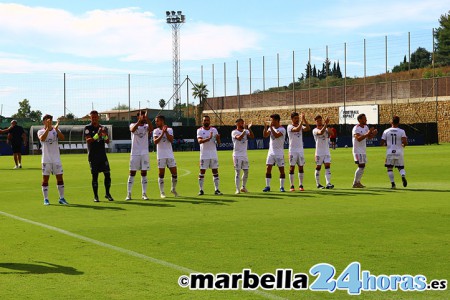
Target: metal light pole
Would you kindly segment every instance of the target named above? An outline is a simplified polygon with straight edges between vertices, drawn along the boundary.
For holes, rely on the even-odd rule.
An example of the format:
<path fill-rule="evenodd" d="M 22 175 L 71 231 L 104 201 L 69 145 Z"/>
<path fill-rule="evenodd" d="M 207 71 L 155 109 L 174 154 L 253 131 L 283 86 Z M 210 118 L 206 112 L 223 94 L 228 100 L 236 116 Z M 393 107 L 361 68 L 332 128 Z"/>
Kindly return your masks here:
<path fill-rule="evenodd" d="M 179 30 L 182 24 L 185 23 L 185 15 L 182 14 L 182 11 L 166 11 L 166 20 L 167 24 L 171 25 L 172 29 L 172 34 L 173 56 L 173 94 L 175 102 L 174 107 L 176 109 L 175 113 L 178 120 L 181 118 L 181 94 L 179 89 L 180 85 L 180 59 L 179 36 Z"/>

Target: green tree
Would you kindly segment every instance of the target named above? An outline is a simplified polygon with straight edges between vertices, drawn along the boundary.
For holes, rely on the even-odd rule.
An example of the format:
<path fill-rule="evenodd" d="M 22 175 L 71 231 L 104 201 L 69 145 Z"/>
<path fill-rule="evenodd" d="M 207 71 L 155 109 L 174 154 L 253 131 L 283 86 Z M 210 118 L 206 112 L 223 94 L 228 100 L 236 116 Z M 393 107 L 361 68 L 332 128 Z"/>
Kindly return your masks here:
<path fill-rule="evenodd" d="M 75 119 L 75 115 L 72 113 L 67 113 L 66 115 L 66 119 L 70 120 L 74 120 Z"/>
<path fill-rule="evenodd" d="M 432 62 L 431 57 L 431 53 L 424 48 L 420 47 L 418 47 L 418 49 L 411 54 L 411 69 L 425 68 L 426 67 L 430 66 Z"/>
<path fill-rule="evenodd" d="M 435 44 L 436 57 L 435 61 L 437 65 L 441 66 L 445 66 L 450 65 L 450 10 L 448 13 L 441 15 L 440 20 L 439 18 L 440 27 L 434 31 L 434 37 L 436 41 Z"/>
<path fill-rule="evenodd" d="M 117 103 L 119 104 L 111 109 L 112 110 L 129 110 L 129 106 L 125 104 L 123 104 Z"/>
<path fill-rule="evenodd" d="M 166 104 L 166 101 L 164 99 L 160 99 L 159 102 L 159 107 L 160 105 L 161 109 L 165 109 L 164 108 Z"/>
<path fill-rule="evenodd" d="M 25 99 L 23 101 L 19 102 L 19 108 L 17 113 L 12 115 L 11 117 L 14 118 L 28 118 L 34 121 L 38 121 L 40 120 L 42 116 L 42 112 L 38 110 L 34 111 L 31 110 L 31 107 L 29 103 L 29 100 Z"/>
<path fill-rule="evenodd" d="M 204 101 L 207 97 L 209 93 L 209 91 L 204 83 L 197 83 L 199 84 L 194 84 L 194 87 L 192 88 L 193 92 L 193 94 L 192 94 L 194 98 L 199 98 L 200 103 L 200 107 L 201 105 L 203 108 Z"/>

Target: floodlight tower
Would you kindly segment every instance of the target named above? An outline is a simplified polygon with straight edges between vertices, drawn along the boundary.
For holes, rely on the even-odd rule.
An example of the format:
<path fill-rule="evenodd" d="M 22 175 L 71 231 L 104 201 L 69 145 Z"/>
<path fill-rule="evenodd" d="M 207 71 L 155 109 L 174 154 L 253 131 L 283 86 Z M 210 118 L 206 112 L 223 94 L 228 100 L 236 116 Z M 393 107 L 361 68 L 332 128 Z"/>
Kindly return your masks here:
<path fill-rule="evenodd" d="M 175 103 L 174 107 L 176 108 L 176 114 L 178 121 L 181 117 L 181 111 L 180 102 L 181 94 L 179 89 L 180 85 L 180 58 L 179 35 L 179 31 L 182 24 L 185 23 L 185 15 L 182 14 L 182 11 L 166 11 L 166 20 L 167 24 L 171 25 L 172 29 L 172 34 L 173 56 L 173 92 Z"/>

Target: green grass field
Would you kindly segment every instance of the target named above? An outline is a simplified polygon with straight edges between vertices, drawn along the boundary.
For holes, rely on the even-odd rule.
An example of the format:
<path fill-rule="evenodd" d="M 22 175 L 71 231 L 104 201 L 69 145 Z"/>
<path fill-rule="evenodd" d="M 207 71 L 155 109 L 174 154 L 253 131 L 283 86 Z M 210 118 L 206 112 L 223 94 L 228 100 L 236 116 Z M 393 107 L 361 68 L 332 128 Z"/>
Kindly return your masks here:
<path fill-rule="evenodd" d="M 170 178 L 166 173 L 166 199 L 159 199 L 155 154 L 151 154 L 149 193 L 150 201 L 136 200 L 125 202 L 129 154 L 109 154 L 112 170 L 112 194 L 117 201 L 94 203 L 86 154 L 62 155 L 67 200 L 71 206 L 58 205 L 55 178 L 50 180 L 50 206 L 44 207 L 41 190 L 40 156 L 24 156 L 22 170 L 12 170 L 12 157 L 0 157 L 0 175 L 2 179 L 0 194 L 0 299 L 273 299 L 330 299 L 334 298 L 389 299 L 450 299 L 450 291 L 403 292 L 362 292 L 360 296 L 351 297 L 345 291 L 327 292 L 297 291 L 192 291 L 178 286 L 178 278 L 193 270 L 204 273 L 241 273 L 245 267 L 258 274 L 275 273 L 276 268 L 291 268 L 296 273 L 307 273 L 317 263 L 328 263 L 334 266 L 338 275 L 350 262 L 359 261 L 363 269 L 375 275 L 422 274 L 429 279 L 450 279 L 450 182 L 450 144 L 440 145 L 408 147 L 404 156 L 409 187 L 403 188 L 396 170 L 397 190 L 391 190 L 384 166 L 384 148 L 368 148 L 369 161 L 362 182 L 368 187 L 359 191 L 351 188 L 355 168 L 350 148 L 332 151 L 332 181 L 336 186 L 334 190 L 316 190 L 314 180 L 313 149 L 306 149 L 305 192 L 278 193 L 278 170 L 273 171 L 272 192 L 263 194 L 266 151 L 250 151 L 250 178 L 248 184 L 249 194 L 235 195 L 231 151 L 219 152 L 221 189 L 223 196 L 214 196 L 211 172 L 207 171 L 204 196 L 197 196 L 198 152 L 175 153 L 179 170 L 178 199 L 170 196 Z M 140 175 L 136 176 L 133 197 L 140 197 Z M 103 175 L 100 175 L 100 195 L 103 195 Z M 309 274 L 309 284 L 316 279 Z M 289 188 L 288 178 L 285 187 Z"/>

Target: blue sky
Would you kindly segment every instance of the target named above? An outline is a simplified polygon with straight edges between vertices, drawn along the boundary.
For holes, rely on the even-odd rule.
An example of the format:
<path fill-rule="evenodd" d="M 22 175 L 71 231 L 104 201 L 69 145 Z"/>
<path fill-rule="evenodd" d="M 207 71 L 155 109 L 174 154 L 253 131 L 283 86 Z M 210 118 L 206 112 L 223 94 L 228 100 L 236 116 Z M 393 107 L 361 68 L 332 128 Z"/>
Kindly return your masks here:
<path fill-rule="evenodd" d="M 300 76 L 308 57 L 308 49 L 312 49 L 312 62 L 320 66 L 325 56 L 325 45 L 329 46 L 329 58 L 343 62 L 343 43 L 348 43 L 347 76 L 362 76 L 361 46 L 365 38 L 368 42 L 368 53 L 370 57 L 367 69 L 368 75 L 382 73 L 384 62 L 384 37 L 389 36 L 389 68 L 398 63 L 407 52 L 406 41 L 407 33 L 411 31 L 413 52 L 419 45 L 431 50 L 431 29 L 439 26 L 438 21 L 440 15 L 448 12 L 448 2 L 435 0 L 421 1 L 416 0 L 338 1 L 234 1 L 169 1 L 98 1 L 92 0 L 64 1 L 0 1 L 0 103 L 3 107 L 3 115 L 9 115 L 17 111 L 17 102 L 24 97 L 29 98 L 33 108 L 61 114 L 61 74 L 66 73 L 70 76 L 92 74 L 115 75 L 126 81 L 126 73 L 150 78 L 152 83 L 151 95 L 141 95 L 136 89 L 133 105 L 157 107 L 157 99 L 170 97 L 172 89 L 172 39 L 170 26 L 165 23 L 165 10 L 182 10 L 186 17 L 186 22 L 181 29 L 181 80 L 187 75 L 195 81 L 200 81 L 200 69 L 204 65 L 205 81 L 211 80 L 212 63 L 216 68 L 215 94 L 236 94 L 235 80 L 231 79 L 226 91 L 222 85 L 223 63 L 227 63 L 228 78 L 236 77 L 236 61 L 239 61 L 241 78 L 246 76 L 250 58 L 252 60 L 255 80 L 252 89 L 260 88 L 261 57 L 267 57 L 266 72 L 273 74 L 276 55 L 280 54 L 283 84 L 288 84 L 292 79 L 292 51 L 296 52 L 296 77 Z M 73 89 L 80 93 L 69 110 L 77 115 L 84 114 L 79 107 L 96 106 L 95 97 L 102 98 L 99 94 L 86 96 L 90 90 L 87 83 L 82 83 Z M 106 109 L 110 102 L 117 103 L 115 89 L 117 85 L 110 83 L 103 83 L 102 89 L 111 89 L 99 108 Z M 266 87 L 276 85 L 272 74 Z M 25 84 L 25 78 L 33 78 L 30 84 Z M 121 86 L 121 94 L 127 96 Z M 243 93 L 248 93 L 242 84 Z M 84 94 L 86 103 L 81 100 Z M 212 82 L 208 85 L 212 91 Z"/>

